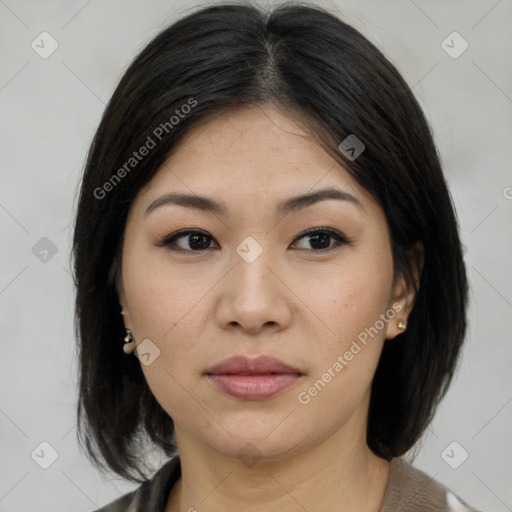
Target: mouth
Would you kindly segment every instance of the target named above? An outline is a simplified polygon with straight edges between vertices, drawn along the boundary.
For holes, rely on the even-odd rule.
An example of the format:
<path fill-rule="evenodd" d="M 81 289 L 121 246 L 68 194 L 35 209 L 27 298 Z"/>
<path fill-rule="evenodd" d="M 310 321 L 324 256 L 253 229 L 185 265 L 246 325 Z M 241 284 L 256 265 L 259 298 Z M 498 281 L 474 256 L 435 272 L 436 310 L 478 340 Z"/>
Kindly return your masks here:
<path fill-rule="evenodd" d="M 263 400 L 274 396 L 290 387 L 305 375 L 296 368 L 284 363 L 278 359 L 270 356 L 260 356 L 254 359 L 250 359 L 245 356 L 235 356 L 224 360 L 207 371 L 205 375 L 217 390 L 236 398 L 248 400 Z"/>

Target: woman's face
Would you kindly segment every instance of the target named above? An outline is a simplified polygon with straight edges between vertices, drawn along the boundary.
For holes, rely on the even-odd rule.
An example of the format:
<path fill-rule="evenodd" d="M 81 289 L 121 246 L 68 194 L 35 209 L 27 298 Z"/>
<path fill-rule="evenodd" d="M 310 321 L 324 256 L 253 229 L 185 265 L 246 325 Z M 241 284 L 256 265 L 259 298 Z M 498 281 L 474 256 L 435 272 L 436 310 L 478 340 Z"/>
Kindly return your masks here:
<path fill-rule="evenodd" d="M 259 454 L 277 459 L 316 445 L 333 434 L 342 432 L 364 438 L 370 386 L 385 339 L 398 335 L 397 320 L 406 319 L 410 308 L 401 276 L 393 284 L 393 263 L 385 213 L 351 175 L 291 120 L 271 107 L 247 107 L 221 116 L 189 132 L 165 164 L 134 201 L 127 220 L 119 291 L 126 327 L 131 328 L 138 345 L 142 370 L 156 399 L 175 422 L 178 444 L 185 435 L 210 448 L 234 458 L 244 446 L 252 446 Z M 276 358 L 291 368 L 259 367 L 221 369 L 213 376 L 214 366 L 232 356 L 244 356 L 250 360 L 262 355 Z M 219 211 L 201 207 L 199 199 L 180 204 L 170 200 L 171 193 L 206 197 L 220 205 Z M 340 199 L 295 200 L 299 196 L 314 194 L 327 189 L 338 191 Z M 314 228 L 319 233 L 303 234 Z M 182 235 L 169 240 L 179 230 Z"/>

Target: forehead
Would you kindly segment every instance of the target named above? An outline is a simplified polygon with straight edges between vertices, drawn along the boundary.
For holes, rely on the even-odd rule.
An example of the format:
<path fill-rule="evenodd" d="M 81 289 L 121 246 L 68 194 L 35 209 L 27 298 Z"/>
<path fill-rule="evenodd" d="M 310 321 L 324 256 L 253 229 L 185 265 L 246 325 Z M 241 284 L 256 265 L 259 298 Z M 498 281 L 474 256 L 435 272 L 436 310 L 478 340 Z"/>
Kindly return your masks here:
<path fill-rule="evenodd" d="M 255 193 L 261 201 L 271 200 L 281 203 L 283 199 L 322 188 L 335 187 L 357 197 L 361 201 L 372 201 L 370 194 L 358 184 L 354 177 L 291 118 L 273 106 L 249 106 L 223 113 L 194 127 L 179 141 L 166 161 L 142 192 L 143 202 L 147 205 L 162 193 L 171 191 L 212 196 L 228 203 L 234 200 L 253 200 Z"/>

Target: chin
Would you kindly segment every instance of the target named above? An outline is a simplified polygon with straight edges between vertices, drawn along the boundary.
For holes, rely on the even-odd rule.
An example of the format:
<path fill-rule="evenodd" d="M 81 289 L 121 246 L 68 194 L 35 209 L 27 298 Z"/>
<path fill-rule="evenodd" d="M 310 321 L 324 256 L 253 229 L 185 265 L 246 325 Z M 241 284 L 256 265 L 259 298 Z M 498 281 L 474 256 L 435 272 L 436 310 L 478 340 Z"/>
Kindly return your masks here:
<path fill-rule="evenodd" d="M 300 452 L 306 440 L 301 437 L 301 429 L 289 424 L 286 429 L 283 420 L 286 416 L 276 418 L 275 415 L 266 422 L 261 419 L 251 418 L 252 414 L 245 414 L 245 421 L 232 419 L 228 421 L 220 418 L 218 423 L 214 422 L 216 433 L 205 438 L 202 431 L 203 441 L 210 445 L 212 449 L 228 457 L 245 461 L 257 461 L 263 458 L 267 461 L 275 461 L 285 459 L 291 455 Z M 247 462 L 247 466 L 252 465 Z"/>

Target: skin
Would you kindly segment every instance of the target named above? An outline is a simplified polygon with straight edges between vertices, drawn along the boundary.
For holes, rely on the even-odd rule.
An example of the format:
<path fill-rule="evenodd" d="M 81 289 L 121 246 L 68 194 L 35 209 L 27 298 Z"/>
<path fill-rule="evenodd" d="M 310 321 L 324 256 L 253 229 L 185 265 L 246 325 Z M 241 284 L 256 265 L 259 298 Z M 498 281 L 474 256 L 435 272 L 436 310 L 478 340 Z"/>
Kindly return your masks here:
<path fill-rule="evenodd" d="M 371 452 L 365 441 L 371 382 L 385 341 L 402 332 L 397 326 L 400 319 L 406 322 L 414 301 L 414 293 L 400 274 L 395 278 L 386 216 L 369 193 L 315 141 L 276 106 L 246 107 L 226 113 L 190 131 L 132 204 L 127 221 L 118 290 L 126 327 L 131 329 L 137 344 L 148 338 L 161 352 L 150 365 L 140 365 L 154 396 L 174 420 L 183 476 L 172 489 L 165 511 L 282 511 L 327 510 L 377 512 L 382 503 L 389 475 L 389 463 Z M 292 387 L 268 399 L 258 401 L 233 398 L 216 389 L 204 374 L 211 365 L 237 354 L 275 356 L 305 374 Z M 322 390 L 305 405 L 298 400 L 298 394 L 312 386 L 351 345 L 358 335 L 390 310 L 402 308 Z M 363 205 L 360 209 L 350 201 L 324 200 L 300 210 L 276 216 L 273 209 L 281 200 L 330 186 L 350 193 Z M 229 215 L 225 216 L 168 204 L 145 213 L 152 201 L 171 191 L 204 195 L 225 203 Z M 180 253 L 156 244 L 170 234 L 186 228 L 204 230 L 208 236 L 195 242 L 187 234 L 175 242 L 187 253 Z M 298 238 L 307 228 L 331 227 L 352 242 L 336 246 L 335 238 L 320 239 L 317 246 L 311 235 Z M 249 264 L 235 250 L 249 236 L 256 240 L 263 252 Z M 250 446 L 259 459 L 250 465 L 237 452 Z"/>

